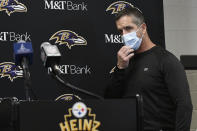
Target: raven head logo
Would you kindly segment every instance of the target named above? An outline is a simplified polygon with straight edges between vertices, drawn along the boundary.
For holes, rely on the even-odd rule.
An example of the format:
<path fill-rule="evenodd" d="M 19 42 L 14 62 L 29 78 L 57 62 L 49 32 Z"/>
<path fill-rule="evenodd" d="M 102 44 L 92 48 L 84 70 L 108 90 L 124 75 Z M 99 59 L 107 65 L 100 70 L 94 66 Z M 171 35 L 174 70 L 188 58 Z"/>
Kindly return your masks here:
<path fill-rule="evenodd" d="M 21 3 L 16 0 L 0 0 L 0 11 L 6 11 L 6 13 L 10 16 L 12 13 L 17 12 L 27 12 L 27 9 L 25 5 Z"/>
<path fill-rule="evenodd" d="M 70 50 L 72 46 L 79 45 L 87 45 L 87 41 L 81 36 L 80 36 L 74 32 L 73 32 L 69 30 L 62 30 L 57 32 L 49 39 L 51 40 L 56 39 L 56 42 L 54 43 L 58 44 L 59 42 L 59 45 L 63 45 L 65 44 Z"/>
<path fill-rule="evenodd" d="M 14 79 L 19 77 L 23 77 L 23 71 L 21 67 L 20 66 L 16 66 L 13 62 L 2 62 L 4 63 L 0 63 L 0 76 L 1 78 L 6 77 L 8 77 L 9 78 L 12 83 Z"/>
<path fill-rule="evenodd" d="M 116 14 L 122 10 L 128 7 L 134 7 L 132 4 L 124 1 L 118 1 L 113 3 L 105 10 L 107 11 L 111 11 L 112 9 L 112 13 L 110 14 Z"/>

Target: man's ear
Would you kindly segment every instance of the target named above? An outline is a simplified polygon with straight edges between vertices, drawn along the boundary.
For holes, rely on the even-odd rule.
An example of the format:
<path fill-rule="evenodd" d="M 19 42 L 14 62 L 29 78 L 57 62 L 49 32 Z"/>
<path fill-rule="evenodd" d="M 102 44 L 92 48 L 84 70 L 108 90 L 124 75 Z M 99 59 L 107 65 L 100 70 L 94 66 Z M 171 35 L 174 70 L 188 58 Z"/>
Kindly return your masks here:
<path fill-rule="evenodd" d="M 142 26 L 142 32 L 144 35 L 147 31 L 147 27 L 146 23 L 143 23 Z"/>

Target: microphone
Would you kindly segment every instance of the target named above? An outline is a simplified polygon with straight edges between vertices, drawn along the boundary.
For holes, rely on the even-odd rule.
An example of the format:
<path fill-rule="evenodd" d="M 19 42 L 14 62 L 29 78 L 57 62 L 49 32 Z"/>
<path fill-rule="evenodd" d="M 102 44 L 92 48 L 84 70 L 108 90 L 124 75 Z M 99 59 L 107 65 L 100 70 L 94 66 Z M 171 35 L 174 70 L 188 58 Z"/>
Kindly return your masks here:
<path fill-rule="evenodd" d="M 55 45 L 53 45 L 48 42 L 43 42 L 40 47 L 41 51 L 41 59 L 44 64 L 45 67 L 51 67 L 49 68 L 53 71 L 52 72 L 58 75 L 62 74 L 61 73 L 61 72 L 58 66 L 60 62 L 61 56 L 61 54 L 57 46 Z"/>
<path fill-rule="evenodd" d="M 33 61 L 33 51 L 32 44 L 31 42 L 19 41 L 16 43 L 14 43 L 14 55 L 15 65 L 23 66 L 22 67 L 23 71 L 24 83 L 25 90 L 26 100 L 30 101 L 31 100 L 30 96 L 31 86 L 31 81 L 30 76 L 29 65 L 32 65 Z"/>
<path fill-rule="evenodd" d="M 33 61 L 33 51 L 32 44 L 31 42 L 19 41 L 16 43 L 14 43 L 14 57 L 15 63 L 16 65 L 20 65 L 21 67 L 21 65 L 26 67 L 28 65 L 32 65 Z"/>

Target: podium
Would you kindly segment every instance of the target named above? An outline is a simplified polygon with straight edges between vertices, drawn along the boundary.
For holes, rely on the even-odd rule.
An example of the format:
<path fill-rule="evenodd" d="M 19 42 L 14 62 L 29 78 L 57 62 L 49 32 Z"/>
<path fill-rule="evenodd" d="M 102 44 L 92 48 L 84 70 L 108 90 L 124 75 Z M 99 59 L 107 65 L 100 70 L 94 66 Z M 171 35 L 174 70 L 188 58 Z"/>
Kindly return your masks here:
<path fill-rule="evenodd" d="M 143 120 L 142 101 L 140 97 L 139 97 L 134 97 L 127 99 L 118 99 L 96 100 L 72 101 L 64 102 L 66 101 L 30 101 L 32 102 L 24 101 L 20 101 L 15 107 L 17 113 L 15 121 L 15 130 L 18 131 L 124 131 L 143 131 Z"/>

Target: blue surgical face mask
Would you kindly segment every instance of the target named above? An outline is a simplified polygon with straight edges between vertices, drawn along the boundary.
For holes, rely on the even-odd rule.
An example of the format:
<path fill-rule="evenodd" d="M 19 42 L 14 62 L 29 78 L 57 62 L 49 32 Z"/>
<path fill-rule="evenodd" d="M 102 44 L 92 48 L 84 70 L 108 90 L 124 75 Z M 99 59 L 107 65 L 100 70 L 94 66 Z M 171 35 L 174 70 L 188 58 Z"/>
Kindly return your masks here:
<path fill-rule="evenodd" d="M 129 46 L 136 51 L 137 50 L 138 50 L 142 42 L 143 35 L 140 39 L 137 35 L 137 31 L 138 32 L 141 26 L 140 26 L 138 30 L 136 31 L 131 32 L 122 36 L 123 41 L 126 46 Z"/>

